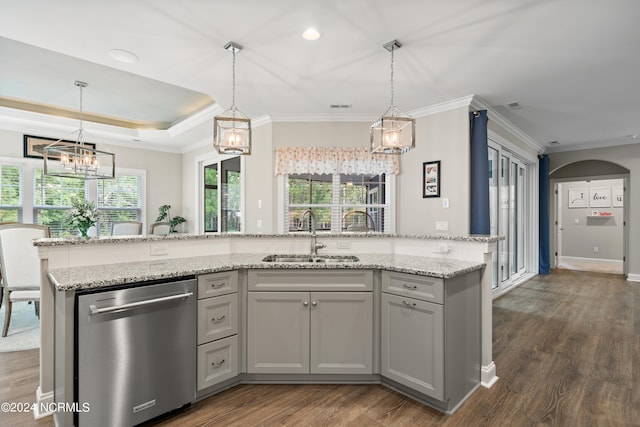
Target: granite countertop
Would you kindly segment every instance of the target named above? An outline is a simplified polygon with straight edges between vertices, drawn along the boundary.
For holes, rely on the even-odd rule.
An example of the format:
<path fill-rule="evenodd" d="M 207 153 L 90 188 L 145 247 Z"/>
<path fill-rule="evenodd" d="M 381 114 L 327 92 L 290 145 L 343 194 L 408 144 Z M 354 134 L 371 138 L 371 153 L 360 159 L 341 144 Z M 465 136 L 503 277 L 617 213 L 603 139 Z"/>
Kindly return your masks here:
<path fill-rule="evenodd" d="M 153 242 L 167 240 L 191 240 L 214 239 L 224 239 L 231 238 L 235 239 L 252 238 L 270 239 L 275 238 L 309 238 L 309 232 L 299 233 L 275 234 L 249 234 L 235 233 L 197 234 L 186 234 L 179 233 L 167 235 L 123 236 L 112 236 L 96 238 L 80 238 L 76 237 L 58 238 L 46 238 L 34 240 L 34 245 L 39 247 L 56 246 L 84 245 Z M 431 240 L 466 241 L 483 243 L 490 243 L 504 240 L 504 236 L 476 235 L 463 235 L 459 236 L 442 234 L 431 235 L 403 234 L 389 234 L 369 232 L 365 233 L 346 233 L 319 233 L 318 237 L 323 239 L 328 238 L 350 238 L 359 239 L 382 238 L 418 239 Z"/>
<path fill-rule="evenodd" d="M 485 263 L 405 255 L 386 255 L 378 254 L 356 255 L 361 261 L 353 263 L 301 263 L 265 262 L 261 260 L 269 254 L 232 254 L 148 261 L 56 269 L 48 271 L 49 279 L 58 291 L 93 289 L 117 285 L 216 272 L 240 269 L 261 269 L 265 268 L 290 269 L 381 269 L 440 278 L 452 278 L 483 268 Z"/>

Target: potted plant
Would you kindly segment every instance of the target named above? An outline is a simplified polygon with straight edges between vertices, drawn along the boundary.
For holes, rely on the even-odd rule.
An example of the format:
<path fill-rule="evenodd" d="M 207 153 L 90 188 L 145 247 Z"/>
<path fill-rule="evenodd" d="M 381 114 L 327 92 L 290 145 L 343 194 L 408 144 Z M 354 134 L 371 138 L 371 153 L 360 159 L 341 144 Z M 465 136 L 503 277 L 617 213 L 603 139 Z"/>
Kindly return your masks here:
<path fill-rule="evenodd" d="M 72 209 L 68 212 L 65 223 L 71 227 L 78 230 L 80 237 L 87 238 L 89 228 L 95 226 L 98 216 L 97 208 L 93 202 L 82 199 L 74 198 L 72 201 Z"/>
<path fill-rule="evenodd" d="M 176 216 L 172 217 L 170 213 L 171 205 L 166 204 L 159 207 L 159 213 L 156 222 L 165 221 L 169 223 L 170 233 L 175 233 L 176 231 L 175 227 L 181 224 L 186 222 L 186 219 L 180 216 Z"/>

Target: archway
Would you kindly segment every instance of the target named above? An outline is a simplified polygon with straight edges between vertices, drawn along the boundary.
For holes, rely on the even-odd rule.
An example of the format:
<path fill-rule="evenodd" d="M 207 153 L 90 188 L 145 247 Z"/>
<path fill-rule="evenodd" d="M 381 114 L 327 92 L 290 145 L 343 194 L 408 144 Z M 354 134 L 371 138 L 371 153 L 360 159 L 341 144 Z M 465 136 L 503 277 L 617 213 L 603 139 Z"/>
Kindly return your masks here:
<path fill-rule="evenodd" d="M 620 262 L 623 274 L 628 275 L 628 245 L 629 241 L 628 202 L 630 170 L 612 162 L 600 160 L 584 160 L 563 165 L 550 173 L 550 203 L 552 268 L 557 268 L 562 261 L 563 252 L 573 251 L 573 259 L 582 261 L 603 260 L 610 265 Z M 616 271 L 607 268 L 602 271 Z M 605 265 L 596 261 L 595 265 Z"/>

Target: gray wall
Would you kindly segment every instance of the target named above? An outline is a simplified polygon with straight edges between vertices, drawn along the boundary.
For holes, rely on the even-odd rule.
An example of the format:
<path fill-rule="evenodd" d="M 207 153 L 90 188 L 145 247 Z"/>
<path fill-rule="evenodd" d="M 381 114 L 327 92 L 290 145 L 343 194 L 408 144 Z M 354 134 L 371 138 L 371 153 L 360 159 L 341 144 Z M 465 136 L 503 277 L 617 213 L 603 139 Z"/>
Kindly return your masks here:
<path fill-rule="evenodd" d="M 627 189 L 628 215 L 627 233 L 630 237 L 629 242 L 628 260 L 629 274 L 636 280 L 640 279 L 640 241 L 637 237 L 640 226 L 640 185 L 636 184 L 640 175 L 640 144 L 630 144 L 603 148 L 562 152 L 549 154 L 551 173 L 566 165 L 585 160 L 602 160 L 614 163 L 628 169 L 630 178 Z"/>
<path fill-rule="evenodd" d="M 568 190 L 580 188 L 588 189 L 585 195 L 589 199 L 589 188 L 606 187 L 611 188 L 624 185 L 622 179 L 607 180 L 577 181 L 559 183 L 559 194 L 561 211 L 559 216 L 563 230 L 561 232 L 561 249 L 560 256 L 587 258 L 622 261 L 623 255 L 623 207 L 599 207 L 569 208 Z M 594 210 L 601 212 L 611 212 L 613 217 L 589 218 Z M 594 252 L 594 247 L 598 247 L 598 252 Z"/>

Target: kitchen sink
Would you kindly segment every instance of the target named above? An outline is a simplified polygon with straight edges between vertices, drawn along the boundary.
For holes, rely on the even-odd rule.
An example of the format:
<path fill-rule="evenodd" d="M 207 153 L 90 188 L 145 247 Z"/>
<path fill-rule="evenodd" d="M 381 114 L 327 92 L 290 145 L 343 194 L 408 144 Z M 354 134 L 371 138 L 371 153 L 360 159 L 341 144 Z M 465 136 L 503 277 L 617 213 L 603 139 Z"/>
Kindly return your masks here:
<path fill-rule="evenodd" d="M 337 263 L 335 264 L 343 263 L 351 263 L 358 262 L 359 258 L 355 256 L 329 255 L 319 255 L 315 256 L 307 255 L 269 255 L 262 259 L 264 262 L 283 263 Z"/>

